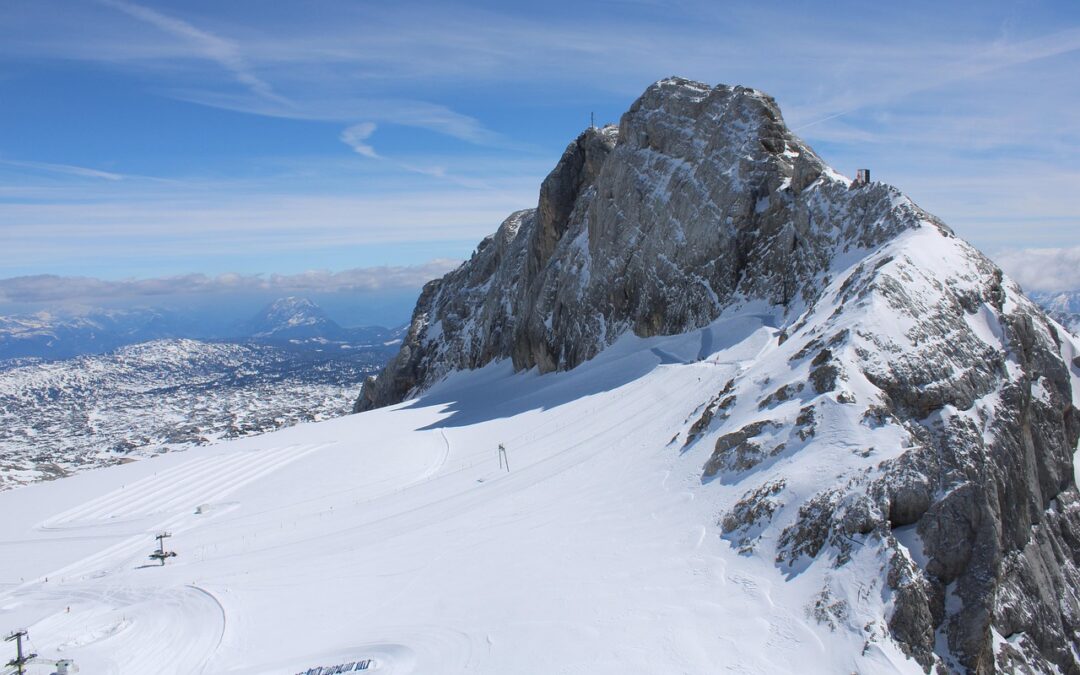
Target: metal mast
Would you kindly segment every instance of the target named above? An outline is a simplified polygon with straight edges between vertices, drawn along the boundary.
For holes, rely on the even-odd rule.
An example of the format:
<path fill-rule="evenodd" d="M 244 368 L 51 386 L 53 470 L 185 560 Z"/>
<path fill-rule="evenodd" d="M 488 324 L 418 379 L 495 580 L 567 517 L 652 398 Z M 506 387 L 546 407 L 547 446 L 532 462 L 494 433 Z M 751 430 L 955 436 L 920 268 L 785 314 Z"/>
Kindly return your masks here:
<path fill-rule="evenodd" d="M 6 666 L 15 668 L 18 675 L 24 675 L 26 671 L 24 666 L 37 656 L 37 654 L 31 653 L 24 656 L 22 643 L 23 637 L 28 638 L 28 631 L 24 629 L 12 633 L 4 639 L 8 642 L 15 641 L 17 648 L 17 654 L 16 658 L 8 662 Z"/>
<path fill-rule="evenodd" d="M 158 542 L 158 550 L 150 554 L 149 557 L 155 560 L 159 560 L 161 565 L 164 566 L 166 558 L 176 557 L 177 553 L 173 551 L 166 551 L 164 548 L 164 539 L 169 538 L 172 536 L 170 532 L 162 532 L 155 537 Z"/>

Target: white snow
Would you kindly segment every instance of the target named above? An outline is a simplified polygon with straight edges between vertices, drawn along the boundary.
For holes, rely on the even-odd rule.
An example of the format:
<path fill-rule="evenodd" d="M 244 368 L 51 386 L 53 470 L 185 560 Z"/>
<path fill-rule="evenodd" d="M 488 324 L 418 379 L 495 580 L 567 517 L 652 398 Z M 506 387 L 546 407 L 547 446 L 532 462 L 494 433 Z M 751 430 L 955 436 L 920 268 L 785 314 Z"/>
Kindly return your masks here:
<path fill-rule="evenodd" d="M 644 340 L 625 336 L 595 359 L 569 373 L 512 375 L 508 362 L 451 376 L 418 402 L 115 467 L 0 495 L 0 631 L 28 627 L 34 648 L 46 659 L 73 658 L 85 674 L 289 673 L 370 657 L 375 673 L 517 673 L 922 672 L 884 639 L 864 644 L 863 626 L 881 615 L 882 589 L 832 588 L 851 610 L 833 627 L 813 618 L 808 609 L 829 581 L 829 565 L 817 565 L 800 573 L 783 570 L 763 553 L 741 554 L 721 537 L 717 519 L 745 492 L 745 484 L 701 483 L 701 469 L 712 448 L 702 441 L 683 452 L 669 442 L 691 413 L 754 360 L 786 367 L 787 352 L 777 353 L 770 315 L 743 313 L 688 335 Z M 168 545 L 180 554 L 164 567 L 147 567 L 156 532 L 172 531 Z M 872 547 L 858 548 L 847 566 L 873 575 L 883 563 Z M 807 490 L 830 476 L 811 470 L 796 489 Z M 499 470 L 497 444 L 507 447 L 511 472 Z M 846 445 L 837 445 L 835 457 L 855 457 Z"/>
<path fill-rule="evenodd" d="M 839 363 L 874 369 L 914 347 L 913 323 L 867 275 L 900 282 L 914 310 L 940 302 L 944 290 L 982 283 L 965 264 L 966 245 L 930 226 L 902 234 L 879 250 L 836 257 L 819 302 L 786 319 L 765 302 L 744 302 L 707 327 L 679 336 L 642 339 L 625 333 L 597 357 L 568 373 L 514 373 L 507 359 L 476 371 L 452 373 L 416 402 L 116 467 L 0 494 L 0 548 L 0 631 L 29 627 L 34 648 L 48 658 L 70 657 L 89 673 L 287 674 L 369 658 L 376 673 L 768 673 L 923 672 L 888 639 L 887 621 L 894 599 L 884 579 L 889 553 L 871 534 L 832 539 L 814 557 L 785 550 L 781 541 L 813 499 L 847 510 L 884 463 L 904 453 L 912 440 L 901 425 L 864 416 L 881 394 L 860 368 L 846 366 L 834 390 L 818 394 L 809 383 L 814 358 L 828 348 Z M 708 481 L 701 474 L 719 437 L 762 422 L 753 439 L 764 451 L 750 468 L 726 464 Z M 771 516 L 722 534 L 721 520 L 750 495 L 767 486 Z M 991 346 L 1002 337 L 998 312 L 982 306 L 965 319 L 980 340 Z M 684 446 L 693 422 L 726 389 L 732 400 L 698 439 Z M 163 567 L 147 567 L 155 533 L 167 529 L 178 556 Z M 992 391 L 967 412 L 946 406 L 938 416 L 969 415 L 988 425 L 998 394 Z M 900 551 L 921 566 L 926 558 L 914 529 L 895 530 Z M 1071 336 L 1060 341 L 1063 358 L 1072 363 L 1080 348 Z M 511 472 L 500 469 L 498 444 L 506 446 Z M 1033 395 L 1049 395 L 1040 381 Z"/>

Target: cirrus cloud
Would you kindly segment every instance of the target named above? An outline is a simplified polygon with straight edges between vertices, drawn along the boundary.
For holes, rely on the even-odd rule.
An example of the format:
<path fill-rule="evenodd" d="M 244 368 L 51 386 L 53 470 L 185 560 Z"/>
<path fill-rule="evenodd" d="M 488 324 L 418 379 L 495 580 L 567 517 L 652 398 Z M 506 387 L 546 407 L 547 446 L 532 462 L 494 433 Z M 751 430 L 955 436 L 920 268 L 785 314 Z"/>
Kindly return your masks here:
<path fill-rule="evenodd" d="M 375 124 L 371 122 L 364 122 L 348 127 L 342 132 L 340 136 L 341 141 L 352 148 L 356 152 L 361 155 L 371 158 L 378 158 L 379 156 L 373 147 L 366 142 L 374 132 L 376 128 Z"/>

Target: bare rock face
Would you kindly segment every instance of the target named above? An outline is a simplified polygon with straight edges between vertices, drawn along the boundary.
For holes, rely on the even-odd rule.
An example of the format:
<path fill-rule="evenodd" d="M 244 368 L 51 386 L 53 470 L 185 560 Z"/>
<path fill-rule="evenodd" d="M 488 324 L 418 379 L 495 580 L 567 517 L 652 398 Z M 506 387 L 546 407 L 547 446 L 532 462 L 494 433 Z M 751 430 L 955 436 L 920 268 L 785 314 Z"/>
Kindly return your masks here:
<path fill-rule="evenodd" d="M 885 625 L 857 624 L 870 646 L 882 630 L 928 672 L 1080 672 L 1080 500 L 1074 478 L 1073 458 L 1080 436 L 1078 342 L 1039 309 L 985 257 L 944 230 L 927 228 L 901 235 L 835 275 L 815 302 L 783 328 L 786 339 L 725 388 L 739 402 L 728 414 L 742 426 L 720 423 L 695 432 L 701 443 L 716 443 L 702 470 L 703 481 L 712 480 L 724 458 L 740 459 L 740 450 L 770 429 L 767 446 L 786 443 L 785 464 L 736 465 L 746 497 L 721 517 L 727 537 L 744 550 L 773 551 L 777 566 L 792 576 L 823 567 L 833 584 L 828 589 L 853 610 L 869 596 L 840 598 L 842 588 L 876 588 L 888 601 L 880 607 Z M 882 568 L 883 580 L 851 563 L 856 559 Z M 762 373 L 779 373 L 778 362 L 789 367 L 785 375 L 762 384 Z M 828 468 L 824 480 L 806 478 L 825 463 Z M 810 410 L 815 434 L 802 433 Z M 780 391 L 799 391 L 795 401 L 775 395 Z"/>
<path fill-rule="evenodd" d="M 512 214 L 493 236 L 483 241 L 467 264 L 424 288 L 401 353 L 357 402 L 357 411 L 394 403 L 423 390 L 453 370 L 478 367 L 496 359 L 511 358 L 516 369 L 539 368 L 542 373 L 573 367 L 592 357 L 628 330 L 642 336 L 678 333 L 707 324 L 736 301 L 758 298 L 782 305 L 807 303 L 819 292 L 819 276 L 838 252 L 870 247 L 904 229 L 915 227 L 927 216 L 889 187 L 878 183 L 854 190 L 784 126 L 777 104 L 764 93 L 741 87 L 716 87 L 675 78 L 653 84 L 624 114 L 619 126 L 588 130 L 569 145 L 558 165 L 543 183 L 538 208 Z"/>
<path fill-rule="evenodd" d="M 1080 435 L 1080 417 L 1074 405 L 1070 364 L 1062 358 L 1063 332 L 1017 292 L 988 261 L 973 252 L 968 266 L 983 282 L 963 292 L 949 291 L 931 307 L 904 289 L 878 281 L 880 291 L 897 304 L 899 314 L 918 317 L 917 346 L 884 364 L 864 363 L 865 376 L 882 390 L 882 399 L 908 427 L 913 450 L 885 468 L 880 484 L 886 488 L 891 527 L 914 523 L 928 561 L 919 575 L 921 588 L 909 601 L 933 607 L 944 599 L 954 605 L 934 627 L 945 636 L 958 663 L 974 672 L 991 672 L 998 666 L 1010 671 L 1023 665 L 1080 674 L 1075 650 L 1080 620 L 1080 549 L 1076 548 L 1077 498 L 1072 459 Z M 968 327 L 983 312 L 1000 332 L 997 345 Z M 930 664 L 936 643 L 926 636 L 910 645 L 913 654 Z M 993 635 L 1016 636 L 1016 644 L 995 653 Z M 872 342 L 890 347 L 879 335 Z"/>
<path fill-rule="evenodd" d="M 377 379 L 366 382 L 355 409 L 368 410 L 417 395 L 451 372 L 510 358 L 515 368 L 548 371 L 577 367 L 627 332 L 647 336 L 688 332 L 751 303 L 776 317 L 778 339 L 688 419 L 682 452 L 701 454 L 703 489 L 733 489 L 736 496 L 717 520 L 721 535 L 741 553 L 763 556 L 790 578 L 808 574 L 822 583 L 807 605 L 808 617 L 865 639 L 864 654 L 886 639 L 927 672 L 1080 672 L 1080 500 L 1072 465 L 1080 434 L 1080 342 L 1043 313 L 992 263 L 893 188 L 879 183 L 856 186 L 834 172 L 785 127 L 774 100 L 758 91 L 671 79 L 652 85 L 623 116 L 617 128 L 589 129 L 573 142 L 541 188 L 538 208 L 512 214 L 461 268 L 425 286 L 401 351 Z"/>

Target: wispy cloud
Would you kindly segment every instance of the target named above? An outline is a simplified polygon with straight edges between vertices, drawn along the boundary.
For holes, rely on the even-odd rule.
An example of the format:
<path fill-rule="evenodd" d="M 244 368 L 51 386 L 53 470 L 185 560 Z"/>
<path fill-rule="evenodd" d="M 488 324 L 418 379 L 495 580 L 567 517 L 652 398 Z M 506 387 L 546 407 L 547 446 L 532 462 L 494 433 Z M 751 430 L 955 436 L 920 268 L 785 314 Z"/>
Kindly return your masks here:
<path fill-rule="evenodd" d="M 13 276 L 40 270 L 76 270 L 108 276 L 110 269 L 138 269 L 143 274 L 157 268 L 171 271 L 228 269 L 229 260 L 243 259 L 242 268 L 251 269 L 263 258 L 274 261 L 270 269 L 295 269 L 299 261 L 335 260 L 335 266 L 377 263 L 389 251 L 391 261 L 408 261 L 414 254 L 401 252 L 422 250 L 425 257 L 464 254 L 468 245 L 489 233 L 512 211 L 536 204 L 537 186 L 547 163 L 511 161 L 492 156 L 467 160 L 443 157 L 450 170 L 438 181 L 386 159 L 375 161 L 345 156 L 334 160 L 284 160 L 268 176 L 264 168 L 250 178 L 187 178 L 172 183 L 137 181 L 70 182 L 60 187 L 49 182 L 0 185 L 0 275 Z M 474 184 L 470 190 L 459 189 L 457 175 Z M 406 162 L 423 168 L 420 161 L 406 156 Z"/>
<path fill-rule="evenodd" d="M 871 106 L 877 106 L 956 83 L 982 77 L 1016 66 L 1080 50 L 1080 28 L 1070 28 L 1026 40 L 1010 42 L 1002 40 L 974 48 L 975 54 L 971 55 L 972 48 L 969 44 L 964 50 L 945 60 L 938 58 L 912 65 L 898 77 L 881 77 L 874 85 L 849 92 L 841 97 L 824 101 L 799 112 L 806 119 L 798 124 L 796 131 L 803 130 Z M 877 54 L 873 49 L 866 52 Z"/>
<path fill-rule="evenodd" d="M 467 188 L 474 189 L 490 190 L 493 186 L 488 181 L 454 175 L 448 172 L 447 167 L 439 165 L 420 165 L 412 162 L 396 160 L 379 154 L 371 144 L 367 142 L 376 129 L 376 125 L 371 122 L 363 122 L 346 128 L 339 137 L 341 141 L 353 149 L 356 153 L 368 158 L 385 161 L 400 169 L 413 173 L 433 178 Z"/>
<path fill-rule="evenodd" d="M 131 279 L 117 281 L 86 277 L 39 275 L 0 279 L 0 303 L 17 303 L 21 304 L 89 301 L 100 302 L 179 295 L 229 294 L 250 292 L 295 293 L 347 293 L 417 289 L 430 280 L 439 277 L 458 266 L 461 260 L 436 259 L 420 265 L 355 268 L 342 271 L 312 270 L 297 274 L 250 274 L 228 273 L 216 275 L 192 274 L 155 278 Z"/>
<path fill-rule="evenodd" d="M 1071 291 L 1080 290 L 1080 246 L 1065 248 L 1033 248 L 1002 251 L 993 256 L 996 262 L 1027 291 Z"/>
<path fill-rule="evenodd" d="M 364 122 L 347 127 L 341 134 L 340 139 L 357 153 L 363 156 L 371 158 L 378 158 L 379 156 L 371 145 L 366 142 L 374 132 L 376 128 L 375 124 L 371 122 Z"/>
<path fill-rule="evenodd" d="M 1075 12 L 1056 3 L 937 3 L 926 0 L 903 4 L 843 2 L 827 7 L 803 3 L 675 2 L 572 3 L 556 0 L 541 7 L 510 3 L 491 10 L 475 3 L 356 3 L 325 0 L 309 5 L 242 0 L 226 3 L 169 3 L 147 0 L 82 2 L 38 1 L 0 4 L 0 56 L 14 64 L 76 61 L 125 75 L 128 85 L 203 106 L 310 124 L 261 120 L 242 151 L 263 161 L 278 151 L 256 135 L 303 129 L 288 141 L 341 163 L 298 169 L 309 188 L 295 189 L 285 181 L 252 187 L 231 172 L 240 161 L 206 170 L 222 174 L 221 189 L 205 181 L 181 194 L 144 183 L 145 191 L 126 190 L 132 182 L 101 178 L 98 197 L 79 189 L 57 190 L 56 181 L 0 185 L 0 196 L 16 203 L 0 207 L 1 264 L 51 265 L 55 260 L 76 260 L 84 252 L 125 260 L 167 252 L 211 255 L 230 246 L 257 252 L 477 237 L 492 230 L 507 210 L 535 204 L 536 186 L 591 109 L 612 120 L 651 82 L 669 74 L 758 87 L 777 97 L 788 120 L 841 172 L 868 166 L 983 247 L 1069 246 L 1075 239 L 1075 182 L 1080 174 L 1080 118 L 1067 113 L 1080 105 L 1075 81 L 1080 35 Z M 457 152 L 483 158 L 490 166 L 462 171 Z M 467 143 L 402 134 L 400 127 L 426 130 Z M 508 164 L 524 148 L 535 149 L 528 158 L 543 165 Z M 203 158 L 184 157 L 174 163 L 186 172 Z M 95 160 L 73 159 L 63 165 L 93 165 Z"/>
<path fill-rule="evenodd" d="M 157 94 L 196 104 L 255 115 L 302 120 L 348 122 L 358 119 L 425 129 L 480 145 L 506 145 L 510 142 L 472 117 L 416 95 L 423 89 L 393 86 L 418 60 L 407 53 L 415 32 L 395 37 L 396 51 L 381 54 L 378 45 L 384 38 L 374 29 L 357 31 L 357 18 L 330 11 L 325 22 L 313 22 L 306 16 L 278 25 L 262 23 L 258 5 L 229 5 L 244 13 L 244 21 L 217 25 L 213 31 L 179 17 L 126 0 L 95 0 L 95 5 L 113 10 L 101 17 L 85 11 L 85 7 L 43 0 L 30 6 L 11 9 L 12 17 L 4 17 L 5 8 L 0 7 L 0 53 L 23 59 L 39 58 L 96 62 L 130 70 L 145 70 L 156 76 L 150 85 Z M 208 62 L 225 71 L 241 87 L 240 91 L 207 86 L 210 79 L 199 64 Z M 146 31 L 133 31 L 110 16 L 118 12 L 155 28 L 175 39 L 163 39 Z M 357 73 L 379 73 L 378 77 L 358 77 Z M 358 49 L 357 45 L 371 44 L 370 51 Z"/>
<path fill-rule="evenodd" d="M 268 117 L 300 120 L 346 122 L 358 119 L 365 119 L 375 122 L 424 129 L 479 145 L 494 146 L 506 146 L 511 142 L 499 134 L 488 129 L 477 119 L 457 112 L 446 106 L 426 101 L 404 98 L 361 97 L 351 94 L 329 97 L 317 92 L 305 95 L 298 101 L 286 105 L 241 93 L 172 88 L 162 90 L 163 94 L 177 99 L 210 107 Z"/>
<path fill-rule="evenodd" d="M 24 168 L 87 178 L 103 179 L 110 181 L 120 181 L 126 177 L 122 174 L 84 167 L 65 164 L 5 159 L 0 158 L 0 164 L 13 167 Z"/>
<path fill-rule="evenodd" d="M 200 29 L 188 22 L 125 0 L 97 0 L 100 4 L 115 9 L 183 40 L 190 44 L 199 55 L 215 62 L 232 74 L 237 81 L 259 97 L 282 104 L 289 104 L 288 100 L 278 95 L 268 83 L 256 75 L 236 44 L 219 36 Z"/>

